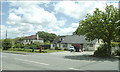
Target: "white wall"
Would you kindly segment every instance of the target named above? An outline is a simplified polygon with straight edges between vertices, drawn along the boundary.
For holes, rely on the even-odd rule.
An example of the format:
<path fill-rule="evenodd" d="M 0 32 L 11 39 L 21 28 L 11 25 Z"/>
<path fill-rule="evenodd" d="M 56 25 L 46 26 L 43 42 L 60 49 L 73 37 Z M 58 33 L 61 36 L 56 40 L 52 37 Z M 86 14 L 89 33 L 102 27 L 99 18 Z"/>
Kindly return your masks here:
<path fill-rule="evenodd" d="M 99 46 L 102 46 L 100 45 L 104 44 L 102 39 L 98 39 L 100 40 L 96 42 L 95 45 L 95 50 L 97 50 Z"/>
<path fill-rule="evenodd" d="M 24 40 L 23 39 L 23 44 L 30 44 L 32 42 L 30 41 L 35 42 L 43 43 L 45 41 L 41 40 L 26 40 L 28 41 Z"/>
<path fill-rule="evenodd" d="M 43 40 L 33 40 L 31 41 L 36 42 L 43 43 Z"/>
<path fill-rule="evenodd" d="M 71 44 L 67 44 L 67 48 L 71 48 L 69 47 L 73 45 Z"/>

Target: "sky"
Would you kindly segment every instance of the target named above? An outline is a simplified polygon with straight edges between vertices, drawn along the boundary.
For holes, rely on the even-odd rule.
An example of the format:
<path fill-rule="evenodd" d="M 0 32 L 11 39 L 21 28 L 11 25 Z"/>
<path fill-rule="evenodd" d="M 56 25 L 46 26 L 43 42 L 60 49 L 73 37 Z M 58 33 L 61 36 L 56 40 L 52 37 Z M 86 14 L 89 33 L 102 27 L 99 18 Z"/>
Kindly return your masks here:
<path fill-rule="evenodd" d="M 38 31 L 42 31 L 50 33 L 54 33 L 57 35 L 61 35 L 59 36 L 66 35 L 72 35 L 72 33 L 76 30 L 79 25 L 79 21 L 85 19 L 86 14 L 88 13 L 93 14 L 93 10 L 94 12 L 95 8 L 98 8 L 103 11 L 106 5 L 106 2 L 109 6 L 111 4 L 118 8 L 118 1 L 120 0 L 106 1 L 100 1 L 96 0 L 98 1 L 2 1 L 1 12 L 1 35 L 2 37 L 0 38 L 5 39 L 6 37 L 6 31 L 7 29 L 8 38 L 13 38 L 25 36 L 35 35 Z"/>

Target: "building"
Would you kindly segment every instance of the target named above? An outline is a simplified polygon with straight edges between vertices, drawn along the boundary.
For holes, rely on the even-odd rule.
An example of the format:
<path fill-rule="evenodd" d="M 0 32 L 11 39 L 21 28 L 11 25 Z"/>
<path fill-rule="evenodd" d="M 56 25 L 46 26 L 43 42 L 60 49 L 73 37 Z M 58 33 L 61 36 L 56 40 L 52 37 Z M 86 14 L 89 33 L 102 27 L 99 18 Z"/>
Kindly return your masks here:
<path fill-rule="evenodd" d="M 43 43 L 45 41 L 43 39 L 38 36 L 38 33 L 37 35 L 33 35 L 25 37 L 23 40 L 23 41 L 24 46 L 26 44 L 30 44 L 36 42 Z"/>
<path fill-rule="evenodd" d="M 102 43 L 103 45 L 103 42 L 100 38 L 99 42 L 98 40 L 94 40 L 90 42 L 86 40 L 87 39 L 83 36 L 73 35 L 69 35 L 65 36 L 61 36 L 53 41 L 52 43 L 51 41 L 51 48 L 55 49 L 54 48 L 56 47 L 63 48 L 61 49 L 68 48 L 71 46 L 75 46 L 73 47 L 81 49 L 84 50 L 82 49 L 87 50 L 96 50 Z"/>

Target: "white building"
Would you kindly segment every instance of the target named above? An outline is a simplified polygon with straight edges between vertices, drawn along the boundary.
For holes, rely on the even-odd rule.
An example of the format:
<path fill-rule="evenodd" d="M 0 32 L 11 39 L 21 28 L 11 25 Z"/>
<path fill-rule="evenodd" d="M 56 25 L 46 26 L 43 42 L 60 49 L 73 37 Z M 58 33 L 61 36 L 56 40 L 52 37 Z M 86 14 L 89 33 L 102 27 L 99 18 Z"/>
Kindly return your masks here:
<path fill-rule="evenodd" d="M 69 35 L 65 36 L 61 36 L 53 41 L 51 44 L 51 48 L 55 49 L 53 48 L 58 47 L 65 49 L 63 48 L 69 48 L 71 46 L 78 47 L 78 48 L 84 50 L 82 49 L 87 50 L 93 50 L 91 51 L 97 50 L 98 47 L 103 44 L 103 42 L 100 38 L 99 42 L 98 40 L 94 40 L 90 42 L 86 40 L 87 39 L 83 36 L 73 35 Z M 76 46 L 76 45 L 77 45 L 78 46 Z"/>
<path fill-rule="evenodd" d="M 35 35 L 28 36 L 23 39 L 23 44 L 25 44 L 23 45 L 32 43 L 36 42 L 43 43 L 45 41 L 43 39 L 38 36 L 38 35 L 39 34 Z"/>

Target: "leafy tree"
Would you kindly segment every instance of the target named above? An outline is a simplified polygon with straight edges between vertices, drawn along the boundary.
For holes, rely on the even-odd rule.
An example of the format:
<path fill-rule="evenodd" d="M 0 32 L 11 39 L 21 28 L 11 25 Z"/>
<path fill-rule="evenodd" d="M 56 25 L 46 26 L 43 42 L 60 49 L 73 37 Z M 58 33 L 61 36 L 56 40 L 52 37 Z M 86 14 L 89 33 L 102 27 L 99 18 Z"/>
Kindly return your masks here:
<path fill-rule="evenodd" d="M 30 45 L 29 44 L 25 44 L 24 47 L 30 47 Z"/>
<path fill-rule="evenodd" d="M 15 43 L 15 48 L 20 48 L 20 44 L 18 42 L 16 45 Z"/>
<path fill-rule="evenodd" d="M 42 43 L 37 42 L 33 42 L 35 43 L 31 43 L 35 45 L 34 49 L 35 48 L 39 48 L 42 44 L 43 45 L 43 43 L 41 44 Z"/>
<path fill-rule="evenodd" d="M 47 41 L 43 43 L 46 45 L 50 45 L 50 41 Z"/>
<path fill-rule="evenodd" d="M 12 47 L 13 45 L 13 44 L 11 39 L 7 38 L 8 39 L 3 40 L 2 45 L 2 47 L 6 50 Z"/>
<path fill-rule="evenodd" d="M 23 43 L 20 43 L 20 48 L 24 48 L 24 47 Z"/>
<path fill-rule="evenodd" d="M 104 11 L 99 10 L 99 8 L 96 8 L 96 9 L 93 14 L 93 15 L 88 14 L 86 15 L 86 19 L 79 22 L 79 26 L 75 32 L 72 34 L 82 35 L 86 36 L 87 40 L 91 40 L 91 41 L 95 39 L 103 39 L 103 41 L 108 43 L 108 48 L 107 50 L 108 54 L 111 54 L 111 40 L 115 39 L 116 37 L 117 35 L 118 37 L 118 30 L 117 26 L 118 27 L 120 23 L 119 14 L 119 9 L 116 8 L 112 5 L 106 5 L 106 7 Z"/>
<path fill-rule="evenodd" d="M 14 43 L 17 43 L 19 40 L 19 42 L 23 40 L 22 39 L 25 37 L 17 37 L 13 39 Z"/>
<path fill-rule="evenodd" d="M 57 39 L 57 35 L 52 33 L 48 33 L 43 31 L 38 31 L 40 32 L 36 33 L 40 35 L 38 36 L 44 39 L 44 42 L 50 41 L 51 43 L 56 37 Z"/>

